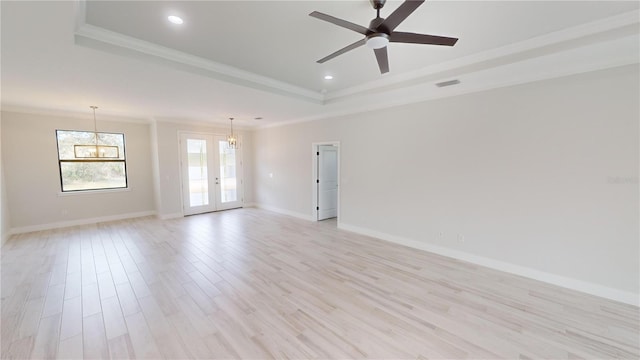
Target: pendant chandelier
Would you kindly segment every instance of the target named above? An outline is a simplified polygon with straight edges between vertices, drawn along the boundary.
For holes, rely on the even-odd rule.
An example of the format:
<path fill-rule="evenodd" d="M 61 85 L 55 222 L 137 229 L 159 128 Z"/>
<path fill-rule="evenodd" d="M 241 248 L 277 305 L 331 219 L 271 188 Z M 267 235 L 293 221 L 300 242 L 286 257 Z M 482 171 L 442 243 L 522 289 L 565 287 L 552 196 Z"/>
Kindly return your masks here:
<path fill-rule="evenodd" d="M 238 142 L 238 138 L 237 137 L 233 132 L 233 122 L 234 118 L 232 117 L 228 119 L 230 119 L 230 127 L 231 131 L 227 138 L 228 147 L 231 149 L 238 149 L 240 145 Z"/>
<path fill-rule="evenodd" d="M 97 131 L 96 110 L 99 107 L 95 106 L 89 106 L 93 110 L 94 130 L 93 132 L 95 141 L 94 144 L 88 144 L 74 145 L 74 157 L 78 159 L 87 159 L 110 158 L 119 158 L 119 147 L 110 145 L 99 145 L 99 135 Z"/>

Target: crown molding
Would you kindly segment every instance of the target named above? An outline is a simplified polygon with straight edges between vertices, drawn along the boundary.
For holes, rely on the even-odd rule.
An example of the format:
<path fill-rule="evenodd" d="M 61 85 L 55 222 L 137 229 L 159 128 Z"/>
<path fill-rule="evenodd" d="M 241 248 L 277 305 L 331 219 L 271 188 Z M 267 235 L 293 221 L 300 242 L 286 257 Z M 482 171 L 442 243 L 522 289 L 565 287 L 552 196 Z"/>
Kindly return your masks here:
<path fill-rule="evenodd" d="M 0 107 L 1 112 L 8 112 L 26 114 L 43 116 L 60 117 L 79 119 L 83 119 L 92 118 L 92 114 L 89 109 L 85 112 L 81 112 L 61 109 L 41 108 L 26 106 L 15 104 L 2 104 Z M 151 123 L 151 119 L 128 117 L 101 112 L 99 115 L 99 121 L 132 123 L 145 124 Z"/>
<path fill-rule="evenodd" d="M 506 65 L 465 74 L 456 78 L 462 82 L 458 85 L 439 89 L 434 85 L 442 79 L 406 87 L 402 87 L 383 93 L 370 94 L 366 97 L 353 98 L 345 101 L 344 108 L 326 111 L 321 114 L 297 119 L 292 121 L 286 121 L 268 124 L 255 128 L 258 130 L 363 113 L 380 110 L 388 108 L 484 91 L 574 75 L 607 69 L 640 64 L 640 54 L 638 50 L 640 40 L 640 34 L 619 39 L 615 42 L 600 43 Z M 624 48 L 626 52 L 613 57 L 610 53 L 611 48 Z M 329 103 L 327 107 L 333 106 Z"/>
<path fill-rule="evenodd" d="M 171 63 L 189 67 L 214 78 L 244 86 L 248 86 L 258 90 L 267 91 L 300 98 L 315 103 L 323 103 L 324 95 L 319 92 L 314 91 L 227 65 L 152 43 L 86 23 L 86 0 L 77 0 L 76 6 L 75 42 L 79 45 L 86 45 L 90 44 L 94 46 L 101 44 L 113 46 L 157 58 L 167 60 Z"/>
<path fill-rule="evenodd" d="M 91 25 L 86 23 L 86 0 L 77 0 L 76 28 L 75 32 L 76 44 L 97 47 L 102 50 L 113 52 L 125 51 L 159 60 L 163 60 L 170 65 L 188 69 L 200 74 L 238 85 L 304 100 L 323 105 L 327 111 L 322 114 L 296 120 L 292 122 L 279 122 L 250 128 L 263 128 L 313 120 L 366 111 L 375 108 L 385 108 L 401 103 L 417 102 L 441 97 L 452 92 L 447 90 L 438 95 L 433 95 L 430 87 L 436 82 L 455 78 L 459 79 L 485 71 L 507 67 L 514 64 L 603 42 L 603 35 L 615 38 L 632 34 L 637 36 L 638 30 L 634 26 L 640 24 L 640 9 L 543 35 L 523 41 L 459 58 L 413 71 L 385 77 L 371 82 L 327 93 L 321 93 L 236 68 Z M 384 99 L 390 94 L 401 92 L 405 89 L 423 89 L 429 88 L 428 95 L 424 95 L 420 99 L 396 101 L 392 104 Z M 348 110 L 331 110 L 332 106 L 339 103 L 346 106 L 360 102 L 362 98 L 374 99 L 379 96 L 383 101 L 369 101 L 367 106 L 350 106 Z M 550 77 L 538 74 L 532 77 L 516 74 L 509 83 L 513 84 L 544 79 Z M 629 61 L 612 61 L 609 65 L 590 66 L 594 70 L 626 64 Z M 496 87 L 490 83 L 472 90 L 466 88 L 465 92 L 480 91 Z M 576 71 L 557 71 L 558 76 L 568 75 Z M 525 82 L 522 78 L 532 78 Z"/>
<path fill-rule="evenodd" d="M 152 119 L 152 122 L 159 123 L 172 124 L 180 126 L 187 126 L 204 127 L 228 131 L 229 127 L 229 119 L 223 120 L 190 119 L 180 118 L 157 117 Z M 254 126 L 238 125 L 237 126 L 236 119 L 234 119 L 234 129 L 238 130 L 247 131 L 251 131 L 258 127 Z"/>
<path fill-rule="evenodd" d="M 367 93 L 383 91 L 390 88 L 396 88 L 409 85 L 418 79 L 453 71 L 498 59 L 507 57 L 573 40 L 622 28 L 640 23 L 640 9 L 629 12 L 553 32 L 516 43 L 507 45 L 416 70 L 383 78 L 360 85 L 325 94 L 325 103 L 344 99 L 351 96 Z"/>

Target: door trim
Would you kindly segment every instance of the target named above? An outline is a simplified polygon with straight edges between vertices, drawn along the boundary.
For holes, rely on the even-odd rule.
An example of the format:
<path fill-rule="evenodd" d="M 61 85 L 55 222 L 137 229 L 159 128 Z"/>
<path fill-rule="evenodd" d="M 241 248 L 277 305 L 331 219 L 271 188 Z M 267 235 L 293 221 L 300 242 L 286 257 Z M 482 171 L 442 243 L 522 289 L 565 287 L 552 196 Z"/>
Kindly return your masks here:
<path fill-rule="evenodd" d="M 314 221 L 318 221 L 318 189 L 317 185 L 318 173 L 317 169 L 318 165 L 318 158 L 317 154 L 321 145 L 332 145 L 337 148 L 337 176 L 338 180 L 337 209 L 337 220 L 340 224 L 341 202 L 341 160 L 340 141 L 327 141 L 325 142 L 316 142 L 312 143 L 312 162 L 311 160 L 312 168 L 312 176 L 311 180 L 312 192 L 312 204 L 311 219 Z"/>

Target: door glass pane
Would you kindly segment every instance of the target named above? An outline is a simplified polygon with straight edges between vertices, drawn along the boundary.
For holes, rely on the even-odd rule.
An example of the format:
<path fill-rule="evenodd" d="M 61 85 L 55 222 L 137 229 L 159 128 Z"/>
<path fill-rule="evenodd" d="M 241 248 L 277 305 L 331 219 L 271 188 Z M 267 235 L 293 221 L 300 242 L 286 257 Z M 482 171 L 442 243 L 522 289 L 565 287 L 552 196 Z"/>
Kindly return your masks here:
<path fill-rule="evenodd" d="M 201 206 L 209 204 L 208 185 L 207 155 L 206 150 L 206 141 L 197 139 L 187 139 L 188 172 L 189 180 L 189 190 L 190 206 Z"/>
<path fill-rule="evenodd" d="M 227 141 L 219 141 L 220 167 L 220 198 L 222 203 L 236 201 L 237 197 L 236 160 L 236 150 L 229 147 Z"/>

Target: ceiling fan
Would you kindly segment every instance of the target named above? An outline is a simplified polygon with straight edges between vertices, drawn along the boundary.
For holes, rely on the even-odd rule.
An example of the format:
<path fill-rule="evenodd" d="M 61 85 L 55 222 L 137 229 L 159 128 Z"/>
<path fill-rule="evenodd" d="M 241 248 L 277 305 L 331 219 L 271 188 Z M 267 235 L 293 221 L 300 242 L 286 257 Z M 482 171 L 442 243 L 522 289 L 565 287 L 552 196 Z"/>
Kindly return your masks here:
<path fill-rule="evenodd" d="M 377 60 L 380 71 L 383 74 L 389 71 L 387 48 L 388 42 L 410 43 L 436 45 L 452 46 L 457 42 L 457 38 L 394 31 L 397 26 L 402 22 L 421 5 L 426 0 L 406 0 L 392 13 L 386 19 L 380 17 L 380 9 L 382 9 L 387 0 L 370 0 L 370 1 L 377 13 L 377 17 L 372 20 L 367 28 L 317 11 L 308 14 L 311 16 L 359 33 L 366 37 L 337 51 L 317 61 L 317 63 L 323 63 L 356 48 L 366 44 L 368 47 L 373 49 Z"/>

